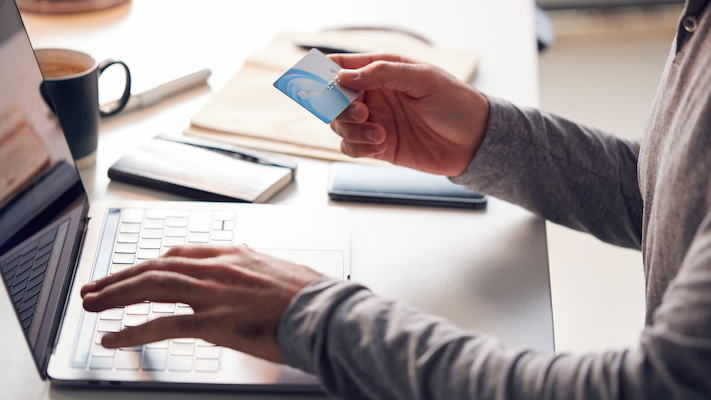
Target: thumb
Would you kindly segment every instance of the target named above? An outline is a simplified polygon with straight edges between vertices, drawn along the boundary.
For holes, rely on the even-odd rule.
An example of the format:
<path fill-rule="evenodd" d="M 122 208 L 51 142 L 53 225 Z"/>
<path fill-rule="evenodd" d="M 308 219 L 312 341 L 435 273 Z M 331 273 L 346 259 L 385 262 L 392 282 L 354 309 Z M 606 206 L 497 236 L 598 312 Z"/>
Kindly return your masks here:
<path fill-rule="evenodd" d="M 436 91 L 446 79 L 446 73 L 438 68 L 431 65 L 378 60 L 358 69 L 343 69 L 339 71 L 338 76 L 339 83 L 348 88 L 355 90 L 370 90 L 387 89 L 401 92 L 415 98 L 421 98 Z"/>

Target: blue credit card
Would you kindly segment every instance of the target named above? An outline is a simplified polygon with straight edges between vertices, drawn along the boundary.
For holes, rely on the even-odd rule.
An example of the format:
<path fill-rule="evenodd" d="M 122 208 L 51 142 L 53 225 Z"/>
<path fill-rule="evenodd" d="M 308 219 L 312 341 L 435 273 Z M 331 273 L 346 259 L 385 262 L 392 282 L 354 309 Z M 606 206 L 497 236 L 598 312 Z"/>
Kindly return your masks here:
<path fill-rule="evenodd" d="M 318 50 L 312 48 L 305 56 L 275 82 L 274 86 L 326 123 L 330 123 L 334 119 L 354 101 L 361 92 L 349 89 L 339 85 L 337 78 L 337 74 L 341 67 Z"/>

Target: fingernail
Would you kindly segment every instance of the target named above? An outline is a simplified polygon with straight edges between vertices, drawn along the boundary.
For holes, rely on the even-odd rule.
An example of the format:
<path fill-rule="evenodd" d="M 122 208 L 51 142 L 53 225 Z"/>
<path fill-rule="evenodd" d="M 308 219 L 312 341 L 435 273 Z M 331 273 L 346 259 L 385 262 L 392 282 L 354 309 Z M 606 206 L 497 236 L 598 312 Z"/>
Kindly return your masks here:
<path fill-rule="evenodd" d="M 114 334 L 106 334 L 102 339 L 102 345 L 105 347 L 110 347 L 114 346 L 117 340 L 116 335 Z"/>
<path fill-rule="evenodd" d="M 359 114 L 358 107 L 356 106 L 352 107 L 351 107 L 349 111 L 349 115 L 352 120 L 357 121 L 359 116 Z"/>
<path fill-rule="evenodd" d="M 377 140 L 377 130 L 374 128 L 368 128 L 367 130 L 366 128 L 365 134 L 366 140 L 370 142 L 376 142 Z"/>
<path fill-rule="evenodd" d="M 360 70 L 358 69 L 342 69 L 339 75 L 339 79 L 343 79 L 344 78 L 354 80 L 359 78 L 360 76 Z"/>
<path fill-rule="evenodd" d="M 82 291 L 84 294 L 82 297 L 91 292 L 95 289 L 96 285 L 96 282 L 94 281 L 88 283 L 83 286 Z"/>

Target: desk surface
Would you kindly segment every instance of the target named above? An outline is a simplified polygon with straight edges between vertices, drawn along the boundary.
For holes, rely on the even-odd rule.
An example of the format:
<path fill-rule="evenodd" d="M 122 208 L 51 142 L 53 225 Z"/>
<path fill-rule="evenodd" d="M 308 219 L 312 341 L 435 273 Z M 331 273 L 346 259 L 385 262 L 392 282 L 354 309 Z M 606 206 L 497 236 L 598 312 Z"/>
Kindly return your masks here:
<path fill-rule="evenodd" d="M 106 175 L 108 168 L 126 152 L 158 133 L 179 134 L 189 121 L 228 80 L 251 52 L 263 47 L 280 29 L 317 29 L 336 26 L 395 26 L 417 31 L 440 46 L 478 51 L 482 58 L 475 86 L 487 94 L 507 98 L 521 105 L 538 105 L 537 67 L 532 0 L 447 1 L 436 3 L 421 1 L 361 1 L 356 8 L 353 2 L 311 1 L 309 9 L 321 10 L 316 17 L 295 2 L 242 2 L 226 0 L 135 0 L 102 12 L 61 16 L 24 13 L 24 21 L 34 47 L 72 48 L 90 53 L 97 59 L 120 58 L 131 67 L 134 94 L 206 67 L 213 71 L 209 85 L 175 97 L 156 106 L 111 119 L 102 123 L 96 166 L 80 171 L 91 199 L 147 199 L 182 200 L 178 197 L 110 181 Z M 351 210 L 352 279 L 367 284 L 376 292 L 397 298 L 428 311 L 451 319 L 464 328 L 498 335 L 508 344 L 553 351 L 553 331 L 544 222 L 523 209 L 493 198 L 484 212 L 416 207 L 369 205 L 329 202 L 325 189 L 329 162 L 299 157 L 299 171 L 295 182 L 269 201 L 282 204 L 341 205 Z M 7 296 L 0 296 L 0 316 L 6 320 L 0 333 L 0 352 L 3 356 L 0 381 L 12 399 L 65 398 L 173 398 L 192 397 L 196 394 L 165 392 L 101 392 L 53 388 L 39 377 Z M 216 398 L 235 398 L 235 394 L 210 394 Z"/>

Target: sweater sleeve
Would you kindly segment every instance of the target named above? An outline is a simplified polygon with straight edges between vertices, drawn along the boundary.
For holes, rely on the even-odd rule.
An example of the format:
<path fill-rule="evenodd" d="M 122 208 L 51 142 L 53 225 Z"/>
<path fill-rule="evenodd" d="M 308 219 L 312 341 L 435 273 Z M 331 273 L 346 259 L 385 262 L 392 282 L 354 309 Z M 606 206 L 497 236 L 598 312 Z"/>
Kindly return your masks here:
<path fill-rule="evenodd" d="M 711 265 L 711 230 L 707 228 L 703 239 L 693 247 L 677 282 L 672 284 L 658 315 L 658 323 L 645 330 L 635 349 L 580 356 L 557 355 L 507 347 L 494 337 L 462 330 L 447 320 L 433 316 L 399 302 L 373 294 L 361 285 L 323 278 L 310 284 L 295 297 L 283 316 L 278 332 L 280 351 L 286 363 L 319 376 L 326 393 L 348 399 L 438 399 L 447 400 L 470 399 L 558 399 L 562 400 L 623 399 L 711 399 L 711 381 L 707 378 L 711 367 Z"/>
<path fill-rule="evenodd" d="M 488 129 L 481 147 L 466 170 L 452 181 L 478 192 L 491 195 L 519 205 L 551 221 L 578 230 L 590 233 L 604 241 L 629 248 L 640 249 L 643 206 L 637 176 L 637 166 L 639 143 L 623 140 L 595 129 L 576 124 L 562 118 L 534 109 L 518 108 L 506 101 L 490 97 L 490 109 Z"/>

